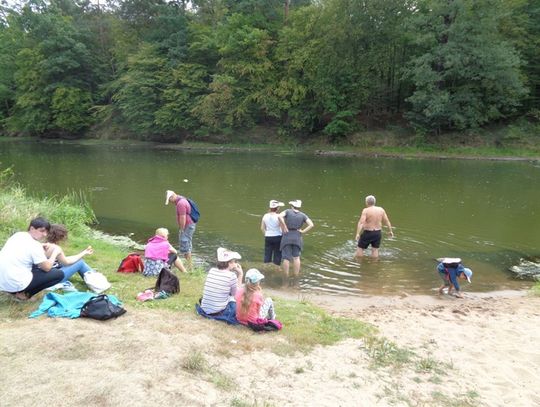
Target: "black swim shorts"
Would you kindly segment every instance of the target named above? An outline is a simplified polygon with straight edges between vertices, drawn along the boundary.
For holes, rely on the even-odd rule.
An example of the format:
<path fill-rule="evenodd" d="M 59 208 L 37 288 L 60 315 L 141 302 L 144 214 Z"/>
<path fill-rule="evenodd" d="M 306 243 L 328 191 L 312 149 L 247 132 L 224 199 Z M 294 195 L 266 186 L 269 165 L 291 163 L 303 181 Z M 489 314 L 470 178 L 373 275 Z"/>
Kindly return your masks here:
<path fill-rule="evenodd" d="M 370 244 L 374 248 L 379 248 L 381 241 L 382 234 L 380 230 L 369 231 L 365 230 L 367 231 L 363 231 L 358 242 L 358 247 L 363 249 L 367 249 Z"/>

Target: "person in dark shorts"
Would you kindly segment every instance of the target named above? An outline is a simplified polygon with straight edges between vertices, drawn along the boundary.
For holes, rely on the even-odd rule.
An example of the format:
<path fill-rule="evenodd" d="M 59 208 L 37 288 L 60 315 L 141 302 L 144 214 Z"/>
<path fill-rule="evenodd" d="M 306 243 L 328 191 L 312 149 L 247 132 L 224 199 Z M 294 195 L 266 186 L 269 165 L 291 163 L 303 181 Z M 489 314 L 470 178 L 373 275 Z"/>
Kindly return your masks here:
<path fill-rule="evenodd" d="M 391 224 L 385 210 L 381 207 L 375 206 L 376 200 L 373 195 L 368 195 L 365 200 L 366 207 L 363 210 L 357 225 L 356 235 L 355 239 L 358 243 L 355 255 L 360 258 L 363 256 L 363 250 L 368 248 L 371 244 L 371 257 L 378 258 L 382 235 L 381 231 L 383 222 L 388 227 L 390 236 L 394 237 Z"/>
<path fill-rule="evenodd" d="M 358 246 L 362 249 L 367 249 L 370 245 L 374 248 L 379 248 L 381 243 L 382 235 L 381 230 L 377 230 L 369 231 L 365 230 L 367 231 L 363 231 L 358 242 Z"/>
<path fill-rule="evenodd" d="M 301 200 L 289 201 L 291 208 L 280 213 L 279 218 L 282 226 L 283 234 L 281 241 L 281 248 L 283 263 L 283 270 L 287 278 L 289 275 L 290 262 L 293 261 L 293 267 L 294 277 L 298 277 L 300 272 L 301 263 L 300 259 L 300 255 L 303 248 L 303 234 L 310 230 L 314 225 L 307 215 L 300 211 L 302 204 Z M 302 229 L 303 224 L 307 225 Z"/>

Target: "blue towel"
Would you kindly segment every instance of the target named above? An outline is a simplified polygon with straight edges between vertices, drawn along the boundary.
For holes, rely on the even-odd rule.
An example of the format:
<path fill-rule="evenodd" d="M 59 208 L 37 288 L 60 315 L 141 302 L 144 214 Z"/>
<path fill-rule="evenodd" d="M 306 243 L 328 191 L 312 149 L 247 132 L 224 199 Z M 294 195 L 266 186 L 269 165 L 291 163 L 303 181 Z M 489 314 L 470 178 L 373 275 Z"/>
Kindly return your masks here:
<path fill-rule="evenodd" d="M 240 324 L 236 318 L 236 302 L 230 301 L 227 305 L 225 309 L 216 315 L 212 315 L 208 314 L 201 308 L 199 304 L 196 304 L 195 307 L 198 314 L 206 318 L 211 319 L 220 320 L 232 325 Z"/>
<path fill-rule="evenodd" d="M 98 294 L 87 292 L 71 292 L 63 295 L 55 293 L 49 293 L 45 295 L 42 302 L 36 311 L 32 312 L 29 316 L 31 318 L 35 318 L 45 313 L 47 313 L 49 317 L 55 317 L 76 318 L 80 317 L 80 313 L 83 306 L 86 302 Z M 117 305 L 123 305 L 114 295 L 107 295 L 111 302 Z"/>

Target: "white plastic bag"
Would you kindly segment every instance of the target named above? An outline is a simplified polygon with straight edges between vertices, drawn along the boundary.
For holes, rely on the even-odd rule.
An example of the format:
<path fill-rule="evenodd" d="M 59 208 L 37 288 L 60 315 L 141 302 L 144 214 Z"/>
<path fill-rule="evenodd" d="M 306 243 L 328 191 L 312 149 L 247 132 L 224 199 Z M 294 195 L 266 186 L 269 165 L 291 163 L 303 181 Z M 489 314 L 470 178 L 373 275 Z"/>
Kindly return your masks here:
<path fill-rule="evenodd" d="M 84 280 L 89 289 L 98 294 L 110 288 L 111 286 L 106 277 L 102 273 L 93 271 L 88 272 L 84 273 Z"/>

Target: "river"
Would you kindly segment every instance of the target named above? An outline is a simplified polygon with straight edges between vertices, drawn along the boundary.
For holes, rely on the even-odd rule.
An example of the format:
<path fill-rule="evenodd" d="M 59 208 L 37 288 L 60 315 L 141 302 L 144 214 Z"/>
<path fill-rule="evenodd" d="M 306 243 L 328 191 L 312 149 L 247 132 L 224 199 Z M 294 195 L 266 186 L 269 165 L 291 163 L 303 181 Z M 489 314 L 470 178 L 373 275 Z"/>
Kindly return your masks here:
<path fill-rule="evenodd" d="M 280 285 L 280 280 L 274 271 L 262 265 L 263 237 L 259 229 L 260 221 L 270 199 L 303 201 L 303 211 L 315 222 L 315 228 L 306 234 L 300 287 L 304 290 L 356 294 L 432 293 L 439 284 L 434 259 L 443 256 L 461 257 L 466 265 L 474 269 L 473 282 L 466 291 L 489 291 L 530 287 L 530 282 L 515 281 L 506 269 L 522 257 L 540 254 L 540 164 L 532 162 L 514 161 L 414 159 L 320 156 L 296 153 L 195 151 L 132 146 L 93 146 L 69 144 L 5 141 L 0 144 L 0 167 L 13 166 L 17 180 L 33 194 L 62 194 L 74 190 L 86 190 L 99 222 L 97 228 L 109 233 L 129 235 L 142 244 L 159 227 L 170 228 L 172 241 L 176 240 L 174 208 L 164 205 L 165 190 L 171 189 L 193 198 L 199 206 L 201 214 L 194 241 L 194 256 L 207 262 L 213 261 L 218 245 L 230 248 L 242 253 L 244 267 L 260 267 L 267 276 L 267 285 Z M 370 194 L 377 196 L 377 204 L 385 208 L 395 229 L 393 240 L 384 235 L 379 262 L 370 259 L 354 260 L 355 229 L 366 195 Z"/>

